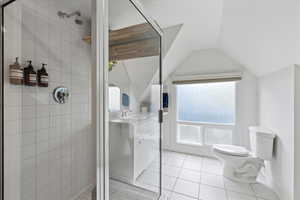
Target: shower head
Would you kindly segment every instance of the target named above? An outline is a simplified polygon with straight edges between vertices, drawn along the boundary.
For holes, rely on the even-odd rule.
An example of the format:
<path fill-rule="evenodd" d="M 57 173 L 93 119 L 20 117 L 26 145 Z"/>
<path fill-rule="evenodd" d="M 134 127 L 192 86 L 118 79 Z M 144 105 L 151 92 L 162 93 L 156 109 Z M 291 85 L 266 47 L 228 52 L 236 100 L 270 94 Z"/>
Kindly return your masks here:
<path fill-rule="evenodd" d="M 76 16 L 75 20 L 74 20 L 77 25 L 82 25 L 84 21 L 81 15 L 81 12 L 80 11 L 76 11 L 69 14 L 61 11 L 58 11 L 57 14 L 60 18 L 64 19 L 65 18 L 69 18 L 75 16 Z"/>
<path fill-rule="evenodd" d="M 64 18 L 68 16 L 68 14 L 64 12 L 60 11 L 58 11 L 57 14 L 59 17 L 60 18 Z"/>

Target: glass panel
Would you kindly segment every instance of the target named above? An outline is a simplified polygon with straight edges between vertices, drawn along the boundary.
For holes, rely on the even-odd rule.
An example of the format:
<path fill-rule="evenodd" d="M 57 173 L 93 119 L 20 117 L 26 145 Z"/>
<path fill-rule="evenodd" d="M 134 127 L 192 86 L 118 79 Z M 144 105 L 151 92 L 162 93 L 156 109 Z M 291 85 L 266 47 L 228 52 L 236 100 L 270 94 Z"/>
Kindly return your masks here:
<path fill-rule="evenodd" d="M 109 0 L 109 10 L 110 44 L 109 42 L 110 53 L 109 57 L 110 61 L 109 65 L 108 84 L 116 86 L 120 89 L 122 96 L 122 104 L 120 112 L 110 112 L 109 131 L 109 161 L 111 198 L 118 200 L 123 200 L 124 196 L 122 194 L 126 193 L 126 198 L 131 199 L 159 199 L 161 187 L 160 153 L 160 125 L 158 119 L 158 114 L 161 104 L 161 86 L 159 81 L 160 65 L 160 36 L 131 3 L 130 1 L 124 0 Z M 113 96 L 109 95 L 109 103 L 112 104 L 115 100 Z"/>
<path fill-rule="evenodd" d="M 178 128 L 177 135 L 178 133 L 177 142 L 180 143 L 195 145 L 202 145 L 203 138 L 202 127 L 200 126 L 190 125 L 186 125 L 178 124 Z"/>
<path fill-rule="evenodd" d="M 96 135 L 92 128 L 91 105 L 91 72 L 92 68 L 91 55 L 91 45 L 82 39 L 91 33 L 91 0 L 85 0 L 75 1 L 69 0 L 52 1 L 46 0 L 17 0 L 4 7 L 4 47 L 3 51 L 4 57 L 4 135 L 4 200 L 55 200 L 84 199 L 91 196 L 91 189 L 96 185 Z M 53 99 L 55 90 L 57 99 Z M 15 63 L 16 56 L 19 64 Z"/>
<path fill-rule="evenodd" d="M 178 120 L 185 121 L 193 121 L 207 123 L 235 123 L 235 82 L 223 82 L 221 83 L 192 84 L 184 85 L 177 85 L 177 102 Z"/>
<path fill-rule="evenodd" d="M 232 144 L 232 132 L 234 132 L 230 129 L 212 128 L 205 128 L 205 144 L 209 145 L 216 144 Z"/>

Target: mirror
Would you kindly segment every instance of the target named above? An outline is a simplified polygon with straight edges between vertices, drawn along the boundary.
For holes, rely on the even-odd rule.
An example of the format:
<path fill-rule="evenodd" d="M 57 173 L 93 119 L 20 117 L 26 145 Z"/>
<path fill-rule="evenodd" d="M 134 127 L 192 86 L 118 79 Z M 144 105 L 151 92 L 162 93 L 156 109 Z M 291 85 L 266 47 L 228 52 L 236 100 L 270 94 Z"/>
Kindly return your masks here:
<path fill-rule="evenodd" d="M 116 112 L 120 111 L 121 107 L 121 102 L 120 104 L 121 96 L 121 91 L 119 87 L 115 86 L 109 86 L 109 90 L 108 92 L 110 101 L 109 102 L 109 112 Z"/>

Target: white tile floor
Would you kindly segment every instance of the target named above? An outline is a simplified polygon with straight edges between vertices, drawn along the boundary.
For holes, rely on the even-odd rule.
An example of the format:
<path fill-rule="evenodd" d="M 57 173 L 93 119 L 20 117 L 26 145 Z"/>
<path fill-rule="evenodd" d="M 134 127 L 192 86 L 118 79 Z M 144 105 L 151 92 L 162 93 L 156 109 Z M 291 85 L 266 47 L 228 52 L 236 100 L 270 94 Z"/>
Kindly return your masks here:
<path fill-rule="evenodd" d="M 260 183 L 254 184 L 244 184 L 235 182 L 225 178 L 222 175 L 222 168 L 221 163 L 217 160 L 209 158 L 189 155 L 166 151 L 163 154 L 163 194 L 161 200 L 279 200 L 275 193 L 266 186 Z M 152 200 L 154 199 L 151 192 L 142 192 L 134 187 L 111 180 L 110 185 L 110 200 Z M 137 180 L 137 185 L 155 191 L 157 188 L 159 182 L 158 173 L 159 166 L 157 162 L 155 162 L 146 170 L 145 170 Z M 83 196 L 82 200 L 91 200 L 89 195 Z"/>
<path fill-rule="evenodd" d="M 164 192 L 163 196 L 163 200 L 239 200 L 278 200 L 278 199 L 275 193 L 267 187 L 260 183 L 254 184 L 248 184 L 238 183 L 225 178 L 222 175 L 222 168 L 221 164 L 218 160 L 209 158 L 189 155 L 166 151 L 163 155 L 163 188 Z M 154 188 L 158 186 L 157 176 L 159 164 L 155 162 L 137 179 L 138 184 L 145 187 L 148 186 Z"/>
<path fill-rule="evenodd" d="M 114 180 L 110 180 L 110 200 L 157 200 L 158 196 L 156 193 L 139 188 L 126 184 Z"/>

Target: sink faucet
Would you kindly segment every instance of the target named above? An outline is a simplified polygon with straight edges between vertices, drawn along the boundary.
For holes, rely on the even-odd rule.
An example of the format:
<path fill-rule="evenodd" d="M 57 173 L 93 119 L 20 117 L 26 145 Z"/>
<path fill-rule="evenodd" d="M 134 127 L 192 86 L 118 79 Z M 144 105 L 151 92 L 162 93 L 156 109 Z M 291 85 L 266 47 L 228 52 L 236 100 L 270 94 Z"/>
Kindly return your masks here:
<path fill-rule="evenodd" d="M 121 117 L 123 118 L 127 118 L 128 116 L 128 110 L 122 110 L 121 113 Z"/>
<path fill-rule="evenodd" d="M 121 111 L 121 116 L 122 118 L 126 118 L 129 117 L 129 113 L 133 111 L 126 109 L 125 109 Z"/>

